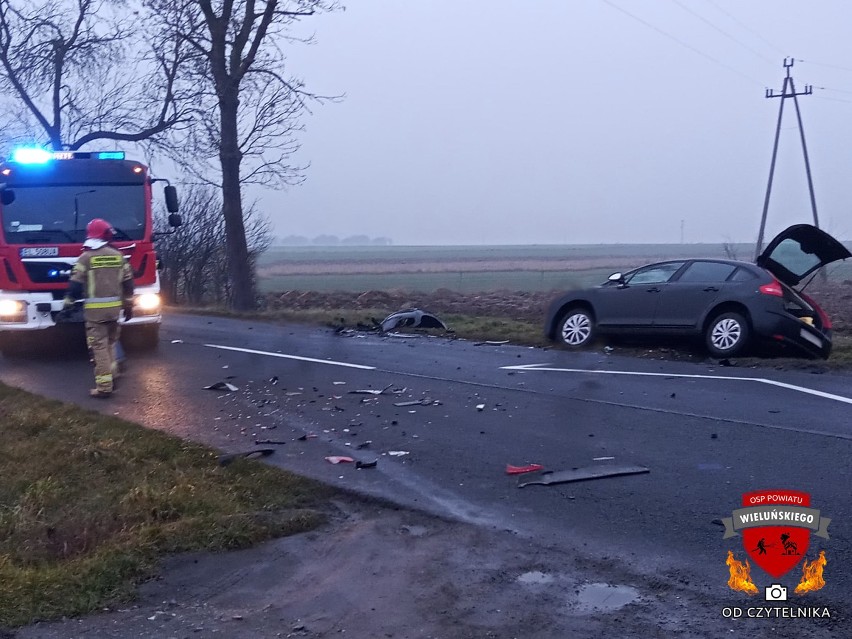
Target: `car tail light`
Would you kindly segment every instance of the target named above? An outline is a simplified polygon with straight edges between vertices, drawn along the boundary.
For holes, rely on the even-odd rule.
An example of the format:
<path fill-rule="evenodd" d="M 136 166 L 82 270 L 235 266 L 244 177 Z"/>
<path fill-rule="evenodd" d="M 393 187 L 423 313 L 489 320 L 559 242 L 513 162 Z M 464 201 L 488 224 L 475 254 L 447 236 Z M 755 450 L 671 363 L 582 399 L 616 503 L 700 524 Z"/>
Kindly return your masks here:
<path fill-rule="evenodd" d="M 818 304 L 811 298 L 802 292 L 798 294 L 809 303 L 815 310 L 821 321 L 823 332 L 832 329 L 832 324 L 830 318 Z"/>
<path fill-rule="evenodd" d="M 771 283 L 765 284 L 759 287 L 759 292 L 763 294 L 776 296 L 783 297 L 783 290 L 779 281 L 774 279 Z"/>

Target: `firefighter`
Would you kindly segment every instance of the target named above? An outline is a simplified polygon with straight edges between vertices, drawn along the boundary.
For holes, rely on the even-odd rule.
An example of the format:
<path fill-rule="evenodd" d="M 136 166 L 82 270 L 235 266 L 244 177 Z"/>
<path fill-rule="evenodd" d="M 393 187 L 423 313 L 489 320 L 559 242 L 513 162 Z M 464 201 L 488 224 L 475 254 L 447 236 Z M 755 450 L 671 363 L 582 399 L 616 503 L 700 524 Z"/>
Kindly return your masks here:
<path fill-rule="evenodd" d="M 90 390 L 91 397 L 106 398 L 111 396 L 118 371 L 116 356 L 116 345 L 119 335 L 119 316 L 124 309 L 125 321 L 132 319 L 133 279 L 131 268 L 120 251 L 108 244 L 115 234 L 112 226 L 104 219 L 94 218 L 87 226 L 83 252 L 73 268 L 64 302 L 65 309 L 72 307 L 76 300 L 83 299 L 85 326 L 88 346 L 94 358 L 96 387 Z"/>

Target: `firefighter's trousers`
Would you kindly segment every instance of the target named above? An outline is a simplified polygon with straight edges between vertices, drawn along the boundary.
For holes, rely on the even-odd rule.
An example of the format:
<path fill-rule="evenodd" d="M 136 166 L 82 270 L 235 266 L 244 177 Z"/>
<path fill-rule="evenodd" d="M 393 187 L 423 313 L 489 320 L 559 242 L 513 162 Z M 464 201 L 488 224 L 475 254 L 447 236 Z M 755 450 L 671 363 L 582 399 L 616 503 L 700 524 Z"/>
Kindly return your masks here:
<path fill-rule="evenodd" d="M 87 321 L 86 326 L 87 344 L 92 354 L 94 360 L 96 389 L 103 393 L 112 393 L 114 386 L 114 377 L 118 371 L 115 353 L 120 330 L 118 321 L 91 322 Z"/>

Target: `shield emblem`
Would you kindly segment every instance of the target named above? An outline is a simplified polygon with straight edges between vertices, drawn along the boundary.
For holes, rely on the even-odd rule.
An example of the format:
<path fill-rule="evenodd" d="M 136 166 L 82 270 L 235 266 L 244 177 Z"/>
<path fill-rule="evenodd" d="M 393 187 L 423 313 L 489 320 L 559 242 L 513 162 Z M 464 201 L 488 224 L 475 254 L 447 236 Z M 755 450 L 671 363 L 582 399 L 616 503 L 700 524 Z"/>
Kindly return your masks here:
<path fill-rule="evenodd" d="M 806 554 L 810 539 L 810 529 L 793 524 L 773 525 L 746 528 L 741 531 L 744 548 L 753 562 L 774 578 L 779 578 L 796 566 Z M 810 507 L 810 494 L 798 491 L 772 491 L 773 494 L 790 499 L 787 503 L 805 507 Z M 754 496 L 766 493 L 749 493 L 743 496 L 743 506 L 754 506 Z"/>
<path fill-rule="evenodd" d="M 769 527 L 752 528 L 742 531 L 743 543 L 746 551 L 754 563 L 776 579 L 787 573 L 799 563 L 806 553 L 810 538 L 810 529 L 795 527 L 767 526 Z"/>

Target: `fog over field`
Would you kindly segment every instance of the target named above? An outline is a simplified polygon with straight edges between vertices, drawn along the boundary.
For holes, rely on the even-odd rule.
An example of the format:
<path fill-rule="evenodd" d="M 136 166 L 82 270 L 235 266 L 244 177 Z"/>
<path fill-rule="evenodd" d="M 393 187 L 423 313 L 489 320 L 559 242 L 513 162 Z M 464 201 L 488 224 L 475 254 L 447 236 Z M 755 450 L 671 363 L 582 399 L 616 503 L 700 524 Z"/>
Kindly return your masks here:
<path fill-rule="evenodd" d="M 848 36 L 852 5 L 840 0 L 797 2 L 790 0 L 657 0 L 639 3 L 622 0 L 541 0 L 521 4 L 498 0 L 474 0 L 450 4 L 423 1 L 352 0 L 343 11 L 309 18 L 299 28 L 302 35 L 316 34 L 315 46 L 287 45 L 290 71 L 304 78 L 312 91 L 346 95 L 340 103 L 312 107 L 297 160 L 310 165 L 305 183 L 286 192 L 255 191 L 278 234 L 389 237 L 397 244 L 479 244 L 754 241 L 762 209 L 780 99 L 765 99 L 765 88 L 781 91 L 785 55 L 796 59 L 792 72 L 798 90 L 813 84 L 813 95 L 799 97 L 822 226 L 843 239 L 852 237 L 849 213 L 852 196 L 852 41 Z M 812 219 L 793 102 L 787 99 L 767 236 L 793 223 Z"/>

